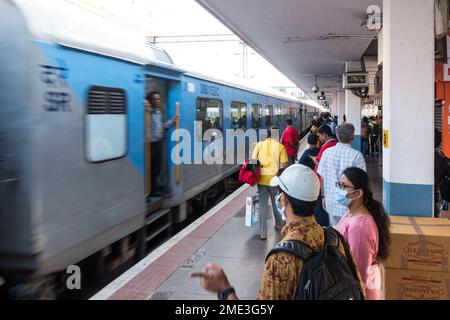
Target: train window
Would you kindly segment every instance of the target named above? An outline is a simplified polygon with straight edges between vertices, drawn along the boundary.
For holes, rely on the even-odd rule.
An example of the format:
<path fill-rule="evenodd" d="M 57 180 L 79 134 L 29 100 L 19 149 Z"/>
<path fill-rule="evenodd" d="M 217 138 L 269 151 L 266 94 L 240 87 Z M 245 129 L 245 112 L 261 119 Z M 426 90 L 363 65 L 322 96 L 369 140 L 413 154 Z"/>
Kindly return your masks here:
<path fill-rule="evenodd" d="M 272 126 L 272 118 L 274 114 L 274 107 L 271 105 L 267 105 L 265 109 L 266 123 L 266 127 L 268 127 Z"/>
<path fill-rule="evenodd" d="M 275 125 L 279 126 L 282 125 L 281 120 L 282 114 L 281 107 L 277 106 L 275 108 Z"/>
<path fill-rule="evenodd" d="M 231 102 L 231 128 L 235 130 L 240 129 L 244 130 L 244 132 L 247 128 L 247 104 L 240 102 Z"/>
<path fill-rule="evenodd" d="M 196 102 L 196 121 L 200 123 L 201 122 L 202 129 L 201 131 L 197 129 L 197 140 L 202 142 L 202 136 L 207 130 L 212 129 L 216 129 L 222 132 L 223 124 L 223 104 L 221 100 L 215 99 L 202 98 L 198 98 Z"/>
<path fill-rule="evenodd" d="M 85 124 L 86 136 L 85 147 L 86 157 L 88 161 L 97 163 L 124 157 L 127 152 L 127 104 L 125 91 L 121 89 L 92 86 L 88 93 L 88 100 L 87 113 L 85 116 Z"/>
<path fill-rule="evenodd" d="M 252 104 L 252 128 L 258 129 L 262 127 L 262 120 L 263 112 L 263 108 L 261 104 Z"/>

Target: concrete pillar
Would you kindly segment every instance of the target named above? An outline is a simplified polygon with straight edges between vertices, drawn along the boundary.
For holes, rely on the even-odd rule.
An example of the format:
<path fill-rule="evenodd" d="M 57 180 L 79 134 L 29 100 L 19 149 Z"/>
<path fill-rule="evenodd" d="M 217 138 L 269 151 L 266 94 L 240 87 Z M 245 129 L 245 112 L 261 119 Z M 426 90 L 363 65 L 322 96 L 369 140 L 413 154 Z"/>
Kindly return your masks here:
<path fill-rule="evenodd" d="M 330 112 L 332 115 L 333 116 L 338 114 L 338 104 L 337 93 L 335 93 L 331 94 Z"/>
<path fill-rule="evenodd" d="M 434 114 L 433 110 L 434 96 L 434 1 L 422 0 L 384 0 L 383 27 L 383 129 L 387 130 L 388 138 L 383 153 L 383 202 L 389 214 L 407 216 L 422 216 L 429 217 L 433 216 L 434 152 Z"/>
<path fill-rule="evenodd" d="M 361 98 L 360 98 L 353 94 L 351 90 L 345 90 L 346 101 L 345 106 L 346 104 L 346 114 L 347 122 L 353 124 L 355 128 L 355 138 L 353 144 L 353 148 L 354 148 L 360 151 L 361 149 Z M 361 71 L 361 62 L 346 62 L 346 72 Z"/>
<path fill-rule="evenodd" d="M 342 120 L 343 122 L 343 117 L 345 113 L 345 93 L 342 88 L 340 92 L 339 90 L 337 93 L 337 99 L 338 109 L 337 113 L 338 117 L 338 124 L 341 124 Z"/>

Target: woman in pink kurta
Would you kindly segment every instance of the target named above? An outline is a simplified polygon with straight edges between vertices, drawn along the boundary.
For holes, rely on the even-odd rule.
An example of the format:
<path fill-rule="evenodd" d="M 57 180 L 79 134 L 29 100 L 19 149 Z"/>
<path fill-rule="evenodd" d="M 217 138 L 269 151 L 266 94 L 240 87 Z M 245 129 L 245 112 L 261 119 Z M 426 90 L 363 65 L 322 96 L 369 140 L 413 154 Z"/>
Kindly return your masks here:
<path fill-rule="evenodd" d="M 389 231 L 389 218 L 384 209 L 381 203 L 373 199 L 372 192 L 369 187 L 369 179 L 366 172 L 358 168 L 349 168 L 344 171 L 336 187 L 335 200 L 341 204 L 346 206 L 350 209 L 343 217 L 336 227 L 336 228 L 347 240 L 360 273 L 367 300 L 379 300 L 381 292 L 381 275 L 379 263 L 383 261 L 388 257 L 390 240 Z"/>

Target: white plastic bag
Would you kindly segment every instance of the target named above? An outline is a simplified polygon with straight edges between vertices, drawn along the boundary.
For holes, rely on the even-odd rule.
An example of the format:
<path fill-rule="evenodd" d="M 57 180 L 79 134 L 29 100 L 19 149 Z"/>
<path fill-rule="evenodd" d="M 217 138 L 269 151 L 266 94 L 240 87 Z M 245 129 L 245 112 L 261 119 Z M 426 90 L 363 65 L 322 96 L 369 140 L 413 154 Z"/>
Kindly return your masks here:
<path fill-rule="evenodd" d="M 251 227 L 257 223 L 258 223 L 258 214 L 259 202 L 259 198 L 258 194 L 253 196 L 248 196 L 246 199 L 245 221 L 245 226 L 247 227 Z"/>

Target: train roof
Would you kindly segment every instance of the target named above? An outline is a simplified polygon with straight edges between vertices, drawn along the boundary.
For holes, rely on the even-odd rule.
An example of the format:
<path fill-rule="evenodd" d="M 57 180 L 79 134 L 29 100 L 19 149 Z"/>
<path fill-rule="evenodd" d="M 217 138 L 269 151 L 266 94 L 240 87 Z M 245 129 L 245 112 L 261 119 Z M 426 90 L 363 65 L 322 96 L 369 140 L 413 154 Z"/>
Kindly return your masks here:
<path fill-rule="evenodd" d="M 163 50 L 146 42 L 147 38 L 143 31 L 117 17 L 105 13 L 87 4 L 78 3 L 68 0 L 47 1 L 25 0 L 1 0 L 13 3 L 21 12 L 25 19 L 29 32 L 34 40 L 55 43 L 60 45 L 105 55 L 139 64 L 146 65 L 153 62 L 173 67 L 173 62 L 169 55 Z"/>
<path fill-rule="evenodd" d="M 117 17 L 105 13 L 91 6 L 67 0 L 41 1 L 32 0 L 0 0 L 12 3 L 19 9 L 24 17 L 29 31 L 33 39 L 100 54 L 143 65 L 156 64 L 175 69 L 181 72 L 186 72 L 177 68 L 173 62 L 169 54 L 162 49 L 147 42 L 147 36 L 141 30 Z M 318 109 L 325 110 L 316 103 L 294 97 L 276 90 L 256 86 L 249 81 L 242 79 L 223 80 L 191 71 L 186 71 L 187 75 L 252 92 L 293 102 L 306 104 Z"/>
<path fill-rule="evenodd" d="M 271 88 L 262 88 L 256 85 L 249 80 L 244 79 L 240 78 L 235 78 L 226 80 L 217 78 L 207 75 L 192 71 L 186 71 L 186 75 L 197 78 L 221 84 L 232 87 L 238 88 L 243 90 L 257 93 L 263 95 L 280 99 L 290 101 L 290 102 L 306 104 L 316 108 L 321 109 L 320 106 L 314 105 L 309 101 L 292 96 Z M 325 111 L 325 109 L 322 110 Z"/>

